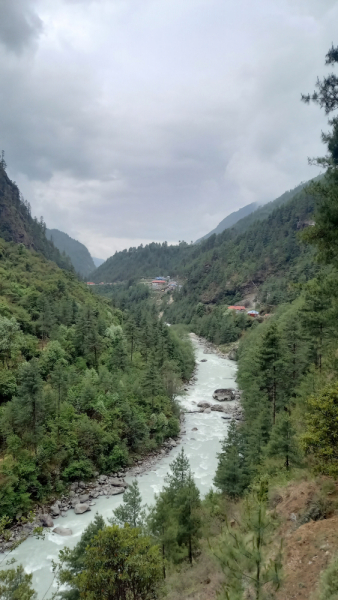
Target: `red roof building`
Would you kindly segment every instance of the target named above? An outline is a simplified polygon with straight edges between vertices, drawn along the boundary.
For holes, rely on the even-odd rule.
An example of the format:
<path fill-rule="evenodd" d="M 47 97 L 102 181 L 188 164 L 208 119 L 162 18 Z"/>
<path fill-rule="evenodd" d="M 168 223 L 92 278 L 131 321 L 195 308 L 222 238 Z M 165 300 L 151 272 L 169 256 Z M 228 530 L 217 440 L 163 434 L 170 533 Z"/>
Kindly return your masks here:
<path fill-rule="evenodd" d="M 246 307 L 244 306 L 239 306 L 233 305 L 235 306 L 228 306 L 228 309 L 232 310 L 241 311 L 245 311 L 246 309 Z"/>

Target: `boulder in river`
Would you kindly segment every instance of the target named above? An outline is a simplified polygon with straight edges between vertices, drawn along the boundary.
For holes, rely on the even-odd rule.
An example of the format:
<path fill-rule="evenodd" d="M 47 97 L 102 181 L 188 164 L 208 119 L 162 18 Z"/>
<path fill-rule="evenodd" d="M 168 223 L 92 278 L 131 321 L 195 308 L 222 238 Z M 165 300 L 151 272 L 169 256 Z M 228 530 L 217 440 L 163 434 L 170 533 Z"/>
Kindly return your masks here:
<path fill-rule="evenodd" d="M 208 361 L 206 360 L 208 359 L 203 359 L 199 362 L 203 362 L 203 363 Z"/>
<path fill-rule="evenodd" d="M 227 412 L 228 409 L 224 406 L 220 404 L 214 404 L 210 406 L 211 410 L 211 411 L 222 412 Z"/>
<path fill-rule="evenodd" d="M 47 514 L 44 514 L 40 516 L 40 521 L 42 526 L 45 527 L 53 527 L 54 525 L 53 521 L 51 516 Z"/>
<path fill-rule="evenodd" d="M 214 391 L 213 398 L 221 402 L 226 401 L 230 401 L 235 399 L 235 390 L 230 388 L 228 389 L 218 389 Z"/>
<path fill-rule="evenodd" d="M 198 407 L 206 409 L 206 408 L 210 408 L 210 403 L 205 401 L 200 401 L 197 405 Z"/>
<path fill-rule="evenodd" d="M 209 408 L 207 408 L 203 410 L 203 413 L 210 414 L 211 413 L 211 409 Z"/>
<path fill-rule="evenodd" d="M 71 529 L 67 528 L 59 527 L 57 527 L 53 529 L 53 533 L 55 533 L 62 536 L 69 536 L 73 533 Z"/>
<path fill-rule="evenodd" d="M 78 504 L 76 505 L 74 511 L 75 509 L 75 514 L 82 514 L 86 512 L 91 510 L 88 504 L 84 503 L 82 504 Z"/>
<path fill-rule="evenodd" d="M 109 480 L 109 483 L 114 486 L 120 487 L 124 487 L 126 485 L 124 481 L 118 478 L 113 478 L 112 476 Z"/>

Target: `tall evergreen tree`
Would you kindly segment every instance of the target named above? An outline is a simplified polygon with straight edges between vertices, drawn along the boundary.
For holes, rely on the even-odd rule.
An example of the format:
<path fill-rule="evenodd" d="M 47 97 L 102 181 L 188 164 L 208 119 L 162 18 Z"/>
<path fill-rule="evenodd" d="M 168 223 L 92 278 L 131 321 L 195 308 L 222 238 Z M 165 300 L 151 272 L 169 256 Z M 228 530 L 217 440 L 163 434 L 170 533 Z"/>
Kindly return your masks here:
<path fill-rule="evenodd" d="M 276 423 L 272 430 L 269 443 L 267 447 L 267 455 L 273 457 L 278 457 L 283 459 L 287 471 L 292 466 L 299 464 L 300 457 L 295 435 L 296 433 L 293 427 L 290 415 L 287 413 L 281 413 L 277 416 Z"/>
<path fill-rule="evenodd" d="M 245 455 L 245 449 L 243 436 L 234 419 L 230 423 L 227 435 L 222 444 L 222 452 L 218 454 L 218 465 L 214 480 L 215 486 L 231 498 L 237 498 L 242 495 L 249 483 L 249 471 L 247 461 Z"/>

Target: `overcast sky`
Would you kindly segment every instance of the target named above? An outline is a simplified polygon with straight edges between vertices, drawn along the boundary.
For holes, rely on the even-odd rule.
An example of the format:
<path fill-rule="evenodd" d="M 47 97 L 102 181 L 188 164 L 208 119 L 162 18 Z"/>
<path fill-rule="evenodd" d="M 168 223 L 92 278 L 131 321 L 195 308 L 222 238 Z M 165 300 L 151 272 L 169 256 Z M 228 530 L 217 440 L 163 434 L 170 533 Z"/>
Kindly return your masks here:
<path fill-rule="evenodd" d="M 195 240 L 213 228 L 228 214 L 253 201 L 265 202 L 317 174 L 318 170 L 307 165 L 307 157 L 324 153 L 319 134 L 326 128 L 325 115 L 315 106 L 306 106 L 299 101 L 301 92 L 312 91 L 317 76 L 330 72 L 324 65 L 325 55 L 332 42 L 337 44 L 338 0 L 0 0 L 0 148 L 5 149 L 9 175 L 19 184 L 24 196 L 31 202 L 33 215 L 43 215 L 48 227 L 61 229 L 87 245 L 92 255 L 105 258 L 117 250 L 151 241 Z"/>

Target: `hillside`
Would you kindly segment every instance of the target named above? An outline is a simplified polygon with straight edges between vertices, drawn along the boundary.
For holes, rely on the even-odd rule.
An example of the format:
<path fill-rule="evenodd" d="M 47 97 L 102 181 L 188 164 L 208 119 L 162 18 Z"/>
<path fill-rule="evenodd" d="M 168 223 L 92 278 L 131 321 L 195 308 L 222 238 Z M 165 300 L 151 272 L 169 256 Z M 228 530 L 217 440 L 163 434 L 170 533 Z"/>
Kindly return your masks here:
<path fill-rule="evenodd" d="M 251 203 L 232 213 L 226 217 L 210 232 L 197 240 L 196 240 L 195 244 L 199 243 L 214 234 L 221 234 L 224 230 L 233 226 L 240 220 L 251 214 L 252 212 L 256 211 L 259 206 L 258 203 Z"/>
<path fill-rule="evenodd" d="M 46 228 L 46 235 L 48 239 L 53 241 L 54 245 L 58 248 L 61 253 L 64 253 L 69 256 L 76 272 L 85 277 L 90 273 L 95 270 L 95 264 L 86 246 L 78 241 L 72 238 L 67 234 L 57 229 L 50 229 Z"/>
<path fill-rule="evenodd" d="M 19 512 L 27 512 L 33 503 L 65 489 L 70 481 L 91 478 L 96 471 L 104 473 L 115 471 L 133 462 L 134 458 L 155 449 L 167 437 L 175 436 L 179 430 L 178 412 L 173 399 L 182 379 L 189 378 L 194 366 L 194 358 L 190 344 L 161 322 L 151 303 L 138 304 L 137 322 L 131 309 L 127 314 L 113 308 L 108 301 L 93 294 L 84 283 L 79 282 L 74 273 L 62 270 L 54 263 L 22 245 L 0 239 L 0 329 L 2 342 L 0 346 L 0 457 L 0 516 L 6 515 L 12 519 Z"/>
<path fill-rule="evenodd" d="M 46 258 L 56 263 L 60 267 L 68 270 L 72 270 L 72 266 L 69 259 L 61 254 L 51 241 L 46 238 L 46 226 L 44 222 L 32 217 L 29 203 L 23 199 L 16 184 L 9 179 L 5 169 L 5 164 L 0 164 L 0 235 L 5 241 L 10 242 L 21 243 L 27 248 L 33 249 L 41 254 Z"/>

